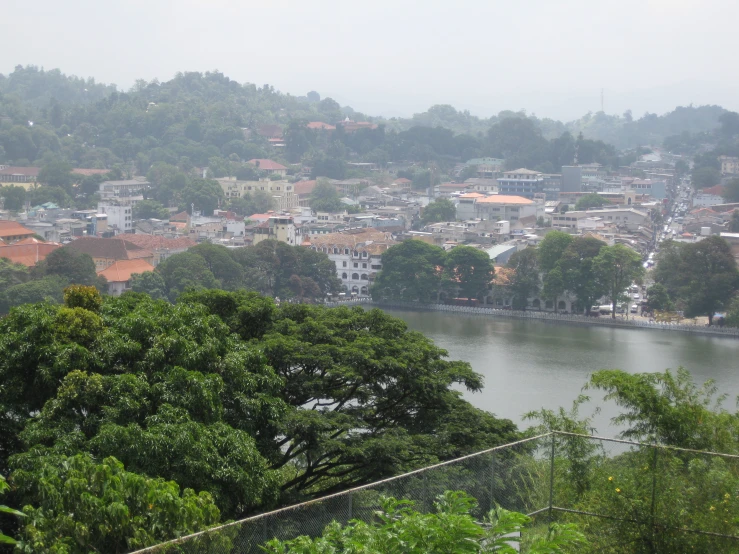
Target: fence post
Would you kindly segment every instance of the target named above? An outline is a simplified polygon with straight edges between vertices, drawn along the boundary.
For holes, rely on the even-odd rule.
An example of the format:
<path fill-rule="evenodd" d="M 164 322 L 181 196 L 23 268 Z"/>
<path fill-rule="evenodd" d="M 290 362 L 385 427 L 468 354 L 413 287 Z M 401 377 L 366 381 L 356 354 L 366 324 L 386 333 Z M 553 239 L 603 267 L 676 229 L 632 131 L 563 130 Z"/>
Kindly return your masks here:
<path fill-rule="evenodd" d="M 353 516 L 353 494 L 351 491 L 348 495 L 348 516 L 347 523 L 352 520 Z"/>
<path fill-rule="evenodd" d="M 552 440 L 550 462 L 550 480 L 549 503 L 549 525 L 551 526 L 553 519 L 553 504 L 554 470 L 555 446 L 556 434 L 554 432 L 551 436 Z"/>
<path fill-rule="evenodd" d="M 656 446 L 652 446 L 654 452 L 653 459 L 653 470 L 652 487 L 651 510 L 651 527 L 652 543 L 654 548 L 656 536 L 655 538 L 656 532 L 655 522 L 656 514 L 656 491 L 657 471 L 658 453 L 658 449 Z"/>
<path fill-rule="evenodd" d="M 494 482 L 495 478 L 495 452 L 491 453 L 490 474 L 490 508 L 491 510 L 495 509 L 495 502 L 494 498 L 495 484 Z"/>

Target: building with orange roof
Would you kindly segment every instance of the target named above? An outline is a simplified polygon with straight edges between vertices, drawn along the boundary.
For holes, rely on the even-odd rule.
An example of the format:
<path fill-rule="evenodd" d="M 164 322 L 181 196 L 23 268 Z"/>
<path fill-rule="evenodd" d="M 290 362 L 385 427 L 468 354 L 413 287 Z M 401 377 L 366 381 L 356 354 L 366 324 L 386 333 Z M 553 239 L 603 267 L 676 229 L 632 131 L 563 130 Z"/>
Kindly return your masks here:
<path fill-rule="evenodd" d="M 506 220 L 512 225 L 520 219 L 528 216 L 543 217 L 544 213 L 544 202 L 539 202 L 519 196 L 494 194 L 489 196 L 460 199 L 457 209 L 457 219 Z"/>
<path fill-rule="evenodd" d="M 298 198 L 298 206 L 301 206 L 305 207 L 309 206 L 310 196 L 314 189 L 316 185 L 316 180 L 305 180 L 294 183 L 294 191 Z"/>
<path fill-rule="evenodd" d="M 0 220 L 0 238 L 6 243 L 11 244 L 26 238 L 34 237 L 35 232 L 23 226 L 16 221 L 4 220 Z"/>
<path fill-rule="evenodd" d="M 33 237 L 30 237 L 16 242 L 12 244 L 6 244 L 0 241 L 0 258 L 4 258 L 14 263 L 19 263 L 31 267 L 43 260 L 52 252 L 63 245 L 53 242 L 45 242 Z"/>
<path fill-rule="evenodd" d="M 133 274 L 138 274 L 153 271 L 155 267 L 143 259 L 130 259 L 128 260 L 121 260 L 117 261 L 105 269 L 98 271 L 98 275 L 105 277 L 107 281 L 108 293 L 112 296 L 117 296 L 130 289 L 131 285 L 130 281 Z"/>
<path fill-rule="evenodd" d="M 248 163 L 255 166 L 258 170 L 263 171 L 268 174 L 276 174 L 281 176 L 285 176 L 287 172 L 287 167 L 272 160 L 268 159 L 252 159 L 247 162 Z"/>
<path fill-rule="evenodd" d="M 328 131 L 330 132 L 336 130 L 335 126 L 323 122 L 313 121 L 315 122 L 310 122 L 305 126 L 309 129 L 313 130 Z"/>
<path fill-rule="evenodd" d="M 155 267 L 168 258 L 176 254 L 184 252 L 198 243 L 187 237 L 171 238 L 160 236 L 141 234 L 131 234 L 125 236 L 125 241 L 149 251 L 153 254 L 152 265 Z"/>
<path fill-rule="evenodd" d="M 150 266 L 153 262 L 153 253 L 149 250 L 138 246 L 121 238 L 112 238 L 80 237 L 64 247 L 90 255 L 95 263 L 97 272 L 106 269 L 118 261 L 138 259 L 146 261 Z"/>

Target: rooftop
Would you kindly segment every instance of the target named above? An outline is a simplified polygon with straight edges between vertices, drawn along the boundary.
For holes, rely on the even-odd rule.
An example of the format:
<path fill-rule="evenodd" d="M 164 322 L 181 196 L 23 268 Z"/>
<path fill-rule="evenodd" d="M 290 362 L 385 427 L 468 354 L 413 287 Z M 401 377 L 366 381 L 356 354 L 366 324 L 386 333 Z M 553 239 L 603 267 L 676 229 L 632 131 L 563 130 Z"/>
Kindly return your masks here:
<path fill-rule="evenodd" d="M 94 258 L 103 258 L 119 260 L 142 258 L 150 257 L 153 253 L 121 238 L 112 238 L 80 237 L 69 244 L 65 247 L 87 254 Z"/>
<path fill-rule="evenodd" d="M 35 232 L 25 227 L 14 221 L 4 220 L 0 220 L 0 238 L 2 238 L 25 235 L 30 236 Z"/>
<path fill-rule="evenodd" d="M 121 260 L 117 261 L 107 268 L 98 272 L 98 275 L 104 276 L 108 282 L 126 282 L 130 280 L 132 275 L 153 271 L 155 267 L 143 260 L 137 259 L 131 259 L 129 260 Z"/>
<path fill-rule="evenodd" d="M 261 170 L 285 170 L 288 168 L 280 164 L 269 159 L 250 159 L 247 163 L 257 166 Z"/>
<path fill-rule="evenodd" d="M 506 195 L 492 195 L 477 200 L 478 203 L 503 204 L 512 204 L 527 205 L 534 204 L 534 201 L 520 196 Z"/>
<path fill-rule="evenodd" d="M 174 238 L 168 238 L 160 236 L 141 234 L 127 234 L 124 240 L 127 242 L 148 250 L 161 249 L 186 249 L 196 245 L 197 243 L 186 237 Z"/>

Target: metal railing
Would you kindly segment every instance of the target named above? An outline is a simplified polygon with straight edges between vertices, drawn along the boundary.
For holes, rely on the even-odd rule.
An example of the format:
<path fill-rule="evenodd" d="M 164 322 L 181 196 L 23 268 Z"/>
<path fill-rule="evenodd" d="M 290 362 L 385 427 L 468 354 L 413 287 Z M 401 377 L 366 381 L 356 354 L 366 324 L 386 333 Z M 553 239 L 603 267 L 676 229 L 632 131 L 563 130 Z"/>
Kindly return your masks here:
<path fill-rule="evenodd" d="M 411 500 L 420 512 L 433 512 L 435 498 L 447 490 L 462 490 L 478 500 L 475 517 L 481 517 L 496 505 L 532 516 L 534 526 L 546 526 L 554 521 L 578 523 L 586 532 L 594 552 L 739 552 L 739 456 L 720 454 L 583 435 L 554 432 L 490 449 L 346 491 L 227 524 L 141 550 L 135 554 L 185 553 L 242 554 L 262 553 L 260 546 L 274 538 L 285 540 L 304 535 L 319 536 L 328 524 L 335 521 L 345 525 L 351 520 L 372 521 L 382 495 Z"/>

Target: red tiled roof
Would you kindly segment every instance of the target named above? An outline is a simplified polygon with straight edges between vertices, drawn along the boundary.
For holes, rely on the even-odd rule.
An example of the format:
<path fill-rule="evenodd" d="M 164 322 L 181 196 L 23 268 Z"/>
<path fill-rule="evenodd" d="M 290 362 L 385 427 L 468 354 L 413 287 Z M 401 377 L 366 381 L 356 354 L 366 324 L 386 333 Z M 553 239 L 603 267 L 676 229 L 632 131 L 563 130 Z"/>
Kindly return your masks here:
<path fill-rule="evenodd" d="M 307 128 L 311 129 L 326 130 L 335 130 L 336 128 L 335 126 L 322 122 L 310 122 L 307 124 Z"/>
<path fill-rule="evenodd" d="M 170 216 L 169 221 L 172 222 L 188 222 L 190 218 L 189 214 L 185 211 L 184 211 L 172 216 Z"/>
<path fill-rule="evenodd" d="M 127 234 L 124 240 L 135 245 L 148 250 L 161 249 L 185 249 L 196 246 L 196 242 L 187 237 L 171 238 L 142 234 Z"/>
<path fill-rule="evenodd" d="M 0 238 L 10 237 L 17 236 L 32 236 L 35 232 L 24 227 L 18 223 L 14 221 L 4 220 L 0 220 Z"/>
<path fill-rule="evenodd" d="M 316 184 L 316 180 L 308 180 L 304 181 L 301 181 L 294 183 L 294 192 L 299 195 L 304 194 L 310 194 L 313 190 Z"/>
<path fill-rule="evenodd" d="M 111 238 L 81 237 L 74 240 L 65 247 L 75 250 L 79 252 L 88 254 L 93 258 L 102 258 L 118 260 L 145 258 L 153 257 L 151 251 L 142 248 L 122 238 Z"/>
<path fill-rule="evenodd" d="M 10 166 L 0 170 L 0 175 L 20 175 L 37 177 L 41 168 L 35 167 L 24 167 Z"/>
<path fill-rule="evenodd" d="M 40 261 L 44 260 L 51 252 L 61 247 L 61 244 L 57 243 L 40 241 L 34 238 L 28 238 L 10 245 L 0 244 L 0 258 L 5 258 L 14 263 L 20 263 L 30 268 Z"/>
<path fill-rule="evenodd" d="M 705 188 L 701 191 L 703 194 L 707 194 L 719 196 L 723 196 L 724 192 L 724 187 L 721 185 L 716 185 L 711 187 Z"/>
<path fill-rule="evenodd" d="M 393 181 L 394 184 L 408 184 L 412 183 L 412 180 L 405 178 L 398 178 Z"/>
<path fill-rule="evenodd" d="M 104 276 L 108 282 L 128 282 L 131 278 L 132 274 L 138 274 L 153 271 L 155 267 L 143 260 L 137 259 L 132 260 L 121 260 L 117 261 L 107 268 L 98 272 L 98 275 Z"/>
<path fill-rule="evenodd" d="M 286 170 L 287 167 L 268 159 L 251 159 L 247 163 L 257 166 L 261 170 Z"/>
<path fill-rule="evenodd" d="M 261 125 L 257 131 L 258 134 L 265 137 L 271 137 L 275 138 L 278 137 L 282 137 L 283 132 L 279 125 L 271 124 Z"/>

